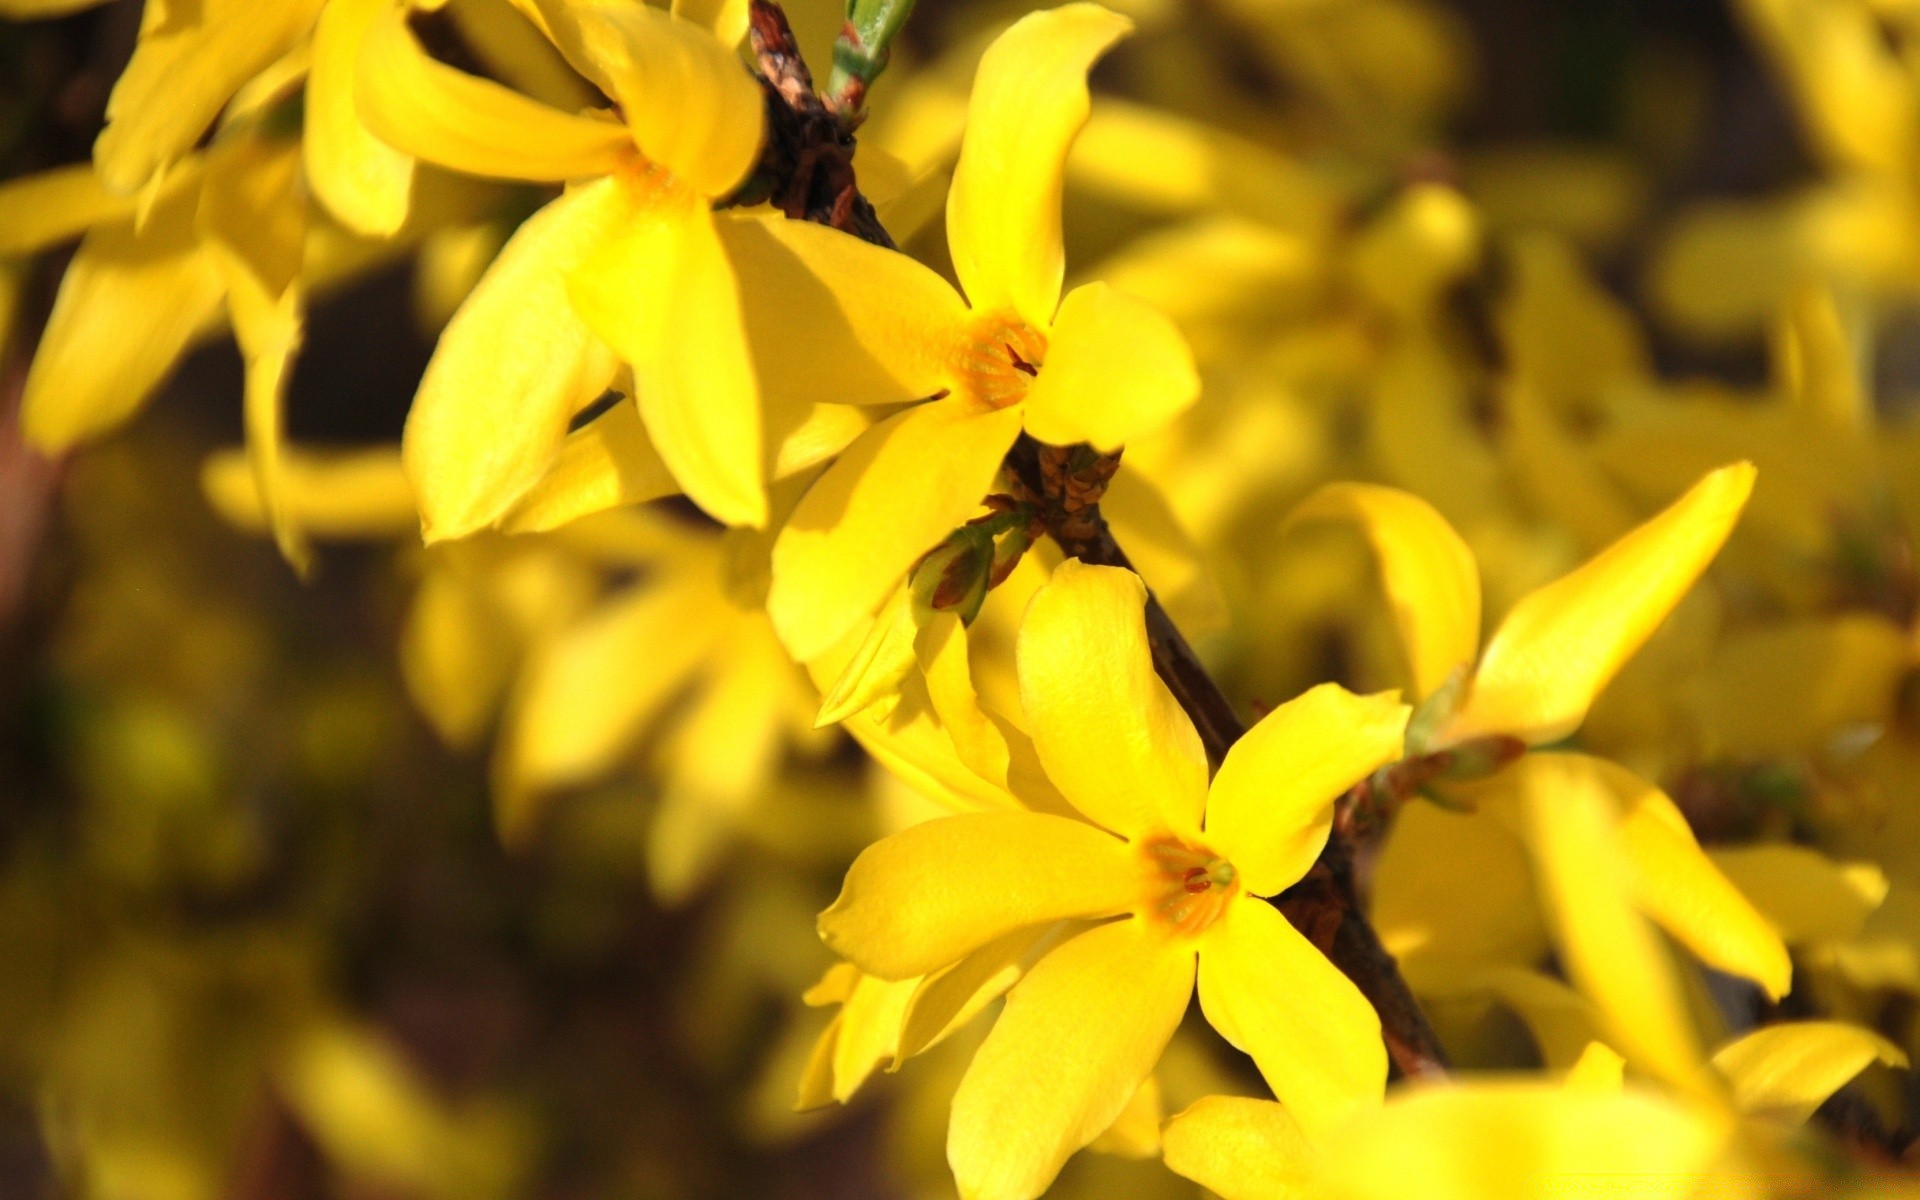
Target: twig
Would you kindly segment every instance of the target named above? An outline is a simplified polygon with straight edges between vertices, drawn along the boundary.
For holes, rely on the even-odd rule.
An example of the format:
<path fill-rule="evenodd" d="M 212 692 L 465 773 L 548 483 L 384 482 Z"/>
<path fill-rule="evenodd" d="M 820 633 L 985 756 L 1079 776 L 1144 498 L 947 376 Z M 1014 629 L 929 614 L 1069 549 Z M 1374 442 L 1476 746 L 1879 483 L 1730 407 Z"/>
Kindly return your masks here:
<path fill-rule="evenodd" d="M 769 137 L 755 175 L 767 198 L 792 217 L 835 226 L 878 245 L 893 245 L 857 188 L 853 165 L 854 141 L 850 125 L 836 120 L 817 94 L 782 11 L 773 0 L 751 0 L 750 34 L 769 97 Z M 1350 845 L 1342 829 L 1334 833 L 1308 875 L 1276 899 L 1277 907 L 1355 983 L 1379 1014 L 1391 1062 L 1402 1077 L 1444 1076 L 1447 1061 L 1427 1020 L 1360 907 L 1354 888 Z M 1100 514 L 1099 501 L 1119 459 L 1080 448 L 1047 447 L 1023 434 L 1007 458 L 1007 470 L 1021 485 L 1045 529 L 1066 554 L 1088 563 L 1134 569 Z M 1145 620 L 1156 669 L 1195 724 L 1216 766 L 1247 728 L 1156 597 L 1149 593 Z"/>

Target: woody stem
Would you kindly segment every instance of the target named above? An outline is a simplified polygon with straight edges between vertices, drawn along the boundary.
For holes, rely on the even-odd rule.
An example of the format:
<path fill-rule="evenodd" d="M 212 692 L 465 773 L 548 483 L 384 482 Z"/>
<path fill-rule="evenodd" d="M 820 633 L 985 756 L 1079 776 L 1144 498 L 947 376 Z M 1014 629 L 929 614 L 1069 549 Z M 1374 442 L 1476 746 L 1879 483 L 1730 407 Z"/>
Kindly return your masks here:
<path fill-rule="evenodd" d="M 857 188 L 853 165 L 854 142 L 851 123 L 835 119 L 817 95 L 781 8 L 772 0 L 750 0 L 750 34 L 768 96 L 769 132 L 755 175 L 764 180 L 771 201 L 793 217 L 840 228 L 876 245 L 892 243 Z M 1339 822 L 1317 862 L 1299 882 L 1274 900 L 1283 913 L 1350 978 L 1378 1011 L 1390 1059 L 1401 1076 L 1431 1078 L 1445 1075 L 1446 1057 L 1391 955 L 1384 949 L 1361 908 L 1354 883 L 1350 837 Z M 1023 435 L 1007 457 L 1007 470 L 1023 487 L 1048 535 L 1069 555 L 1088 563 L 1133 569 L 1100 513 L 1098 500 L 1118 458 L 1043 445 Z M 1195 724 L 1215 766 L 1247 728 L 1165 610 L 1150 591 L 1145 616 L 1156 670 Z"/>

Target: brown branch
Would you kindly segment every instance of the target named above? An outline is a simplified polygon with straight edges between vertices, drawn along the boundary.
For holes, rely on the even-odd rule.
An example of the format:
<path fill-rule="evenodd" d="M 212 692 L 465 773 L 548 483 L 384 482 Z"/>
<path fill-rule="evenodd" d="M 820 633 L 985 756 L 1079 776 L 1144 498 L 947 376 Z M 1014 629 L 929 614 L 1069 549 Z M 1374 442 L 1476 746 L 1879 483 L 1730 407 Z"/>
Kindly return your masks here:
<path fill-rule="evenodd" d="M 768 137 L 752 183 L 742 192 L 762 195 L 792 217 L 830 225 L 885 247 L 893 244 L 858 188 L 853 166 L 854 138 L 820 99 L 780 7 L 771 0 L 751 0 L 749 32 L 768 96 Z M 1359 988 L 1379 1014 L 1391 1062 L 1402 1077 L 1432 1077 L 1445 1074 L 1446 1057 L 1406 983 L 1361 909 L 1354 886 L 1351 849 L 1344 829 L 1335 832 L 1309 874 L 1274 902 Z M 1007 459 L 1007 469 L 1019 482 L 1042 525 L 1065 553 L 1088 563 L 1134 569 L 1099 512 L 1099 500 L 1119 460 L 1080 448 L 1047 447 L 1023 435 Z M 1145 616 L 1156 669 L 1196 726 L 1215 766 L 1246 730 L 1245 724 L 1151 591 Z"/>

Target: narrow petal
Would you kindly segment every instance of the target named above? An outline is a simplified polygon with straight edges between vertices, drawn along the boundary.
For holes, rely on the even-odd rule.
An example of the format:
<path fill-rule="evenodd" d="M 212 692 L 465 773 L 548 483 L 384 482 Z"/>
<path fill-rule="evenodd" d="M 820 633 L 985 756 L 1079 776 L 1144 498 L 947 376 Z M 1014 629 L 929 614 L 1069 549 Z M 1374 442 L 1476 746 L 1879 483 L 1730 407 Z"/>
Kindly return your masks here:
<path fill-rule="evenodd" d="M 65 271 L 21 399 L 25 436 L 40 449 L 54 454 L 112 429 L 137 412 L 195 339 L 217 316 L 224 287 L 217 264 L 200 245 L 195 225 L 197 188 L 163 196 L 137 233 L 129 220 L 101 226 L 87 235 Z"/>
<path fill-rule="evenodd" d="M 1064 268 L 1060 216 L 1063 173 L 1068 150 L 1089 115 L 1090 101 L 1085 77 L 1093 62 L 1133 27 L 1129 19 L 1093 3 L 1076 3 L 1027 15 L 998 37 L 981 59 L 969 103 L 966 132 L 949 194 L 947 224 L 952 259 L 972 309 L 981 313 L 1010 309 L 1036 328 L 1047 329 L 1058 303 Z"/>
<path fill-rule="evenodd" d="M 1883 869 L 1867 862 L 1837 863 L 1811 848 L 1786 844 L 1716 847 L 1711 858 L 1723 874 L 1756 905 L 1789 944 L 1851 938 L 1860 933 L 1872 913 L 1886 900 L 1891 886 Z"/>
<path fill-rule="evenodd" d="M 1339 1130 L 1321 1149 L 1323 1192 L 1350 1200 L 1400 1200 L 1417 1179 L 1422 1200 L 1489 1200 L 1497 1197 L 1632 1196 L 1639 1200 L 1680 1200 L 1715 1193 L 1709 1170 L 1728 1147 L 1728 1127 L 1711 1108 L 1689 1105 L 1647 1090 L 1605 1092 L 1568 1089 L 1555 1082 L 1491 1082 L 1419 1091 L 1398 1098 L 1376 1114 Z"/>
<path fill-rule="evenodd" d="M 1051 935 L 1027 927 L 986 944 L 949 968 L 919 982 L 902 1026 L 895 1064 L 932 1048 L 1010 989 L 1021 976 L 1025 959 Z"/>
<path fill-rule="evenodd" d="M 845 1104 L 875 1070 L 894 1059 L 907 1007 L 919 984 L 919 980 L 890 981 L 863 974 L 841 1009 L 839 1037 L 833 1052 L 833 1098 Z"/>
<path fill-rule="evenodd" d="M 1050 779 L 1076 808 L 1099 824 L 1135 841 L 1161 832 L 1189 838 L 1198 831 L 1207 790 L 1207 760 L 1197 730 L 1154 670 L 1144 622 L 1145 586 L 1133 572 L 1067 560 L 1032 600 L 1018 634 L 1017 659 L 1022 702 L 1040 759 Z"/>
<path fill-rule="evenodd" d="M 962 1195 L 974 1200 L 1032 1200 L 1047 1189 L 1067 1159 L 1110 1127 L 1155 1066 L 1187 1009 L 1194 982 L 1193 949 L 1165 938 L 1135 918 L 1090 929 L 1047 954 L 1010 993 L 1005 1008 L 954 1094 L 947 1155 Z"/>
<path fill-rule="evenodd" d="M 427 540 L 462 536 L 489 525 L 509 510 L 547 470 L 574 414 L 602 393 L 615 372 L 612 355 L 578 316 L 566 294 L 565 276 L 572 267 L 608 243 L 629 221 L 631 209 L 617 181 L 600 180 L 561 196 L 521 225 L 442 334 L 410 411 L 403 444 L 406 463 L 421 506 Z"/>
<path fill-rule="evenodd" d="M 1316 1194 L 1312 1189 L 1314 1170 L 1313 1150 L 1301 1128 L 1283 1105 L 1267 1100 L 1216 1095 L 1204 1097 L 1166 1123 L 1163 1132 L 1163 1159 L 1170 1170 L 1199 1184 L 1226 1200 L 1307 1200 Z"/>
<path fill-rule="evenodd" d="M 1523 598 L 1502 622 L 1487 647 L 1461 711 L 1441 731 L 1448 742 L 1486 734 L 1510 734 L 1538 744 L 1555 741 L 1577 729 L 1592 701 L 1668 614 L 1716 554 L 1735 524 L 1753 485 L 1754 468 L 1742 462 L 1710 473 L 1674 504 L 1571 573 Z"/>
<path fill-rule="evenodd" d="M 646 159 L 663 166 L 704 198 L 719 198 L 735 188 L 757 159 L 762 135 L 765 99 L 733 48 L 696 23 L 646 5 L 581 3 L 576 0 L 535 0 L 559 48 L 573 65 L 618 102 L 634 138 Z"/>
<path fill-rule="evenodd" d="M 289 505 L 284 467 L 285 393 L 289 372 L 304 335 L 304 295 L 298 281 L 303 267 L 307 225 L 305 204 L 299 185 L 300 158 L 296 149 L 251 138 L 233 138 L 211 149 L 197 222 L 226 283 L 227 308 L 245 365 L 243 410 L 248 450 L 273 536 L 282 555 L 303 575 L 311 566 L 311 548 Z"/>
<path fill-rule="evenodd" d="M 1761 1027 L 1718 1049 L 1712 1063 L 1731 1083 L 1736 1106 L 1744 1113 L 1778 1117 L 1796 1124 L 1805 1122 L 1822 1103 L 1875 1061 L 1902 1068 L 1909 1064 L 1904 1051 L 1868 1028 L 1837 1021 L 1804 1021 Z"/>
<path fill-rule="evenodd" d="M 811 488 L 781 533 L 773 553 L 773 583 L 767 607 L 783 642 L 798 661 L 809 661 L 830 649 L 884 601 L 918 559 L 977 512 L 1020 428 L 1017 408 L 982 412 L 963 398 L 952 397 L 896 414 L 857 439 Z"/>
<path fill-rule="evenodd" d="M 136 200 L 107 191 L 91 164 L 76 164 L 10 180 L 0 185 L 0 256 L 25 256 L 78 237 L 94 226 L 133 216 Z"/>
<path fill-rule="evenodd" d="M 514 533 L 551 530 L 591 513 L 677 494 L 681 489 L 649 439 L 637 405 L 623 396 L 602 416 L 567 434 L 544 474 L 500 521 L 502 531 Z"/>
<path fill-rule="evenodd" d="M 768 516 L 760 400 L 742 322 L 738 287 L 706 202 L 687 194 L 642 209 L 624 234 L 581 263 L 570 276 L 568 291 L 580 316 L 633 370 L 638 404 L 653 445 L 687 495 L 716 519 L 728 525 L 763 526 Z"/>
<path fill-rule="evenodd" d="M 1206 808 L 1206 833 L 1216 849 L 1233 862 L 1250 894 L 1269 897 L 1296 882 L 1318 856 L 1330 829 L 1334 800 L 1379 767 L 1400 758 L 1409 710 L 1393 693 L 1359 697 L 1334 684 L 1323 684 L 1273 710 L 1231 748 L 1212 784 Z"/>
<path fill-rule="evenodd" d="M 1522 758 L 1499 777 L 1517 801 L 1516 824 L 1530 851 L 1542 897 L 1569 978 L 1594 1002 L 1607 1024 L 1611 1043 L 1636 1065 L 1684 1089 L 1701 1089 L 1703 1062 L 1670 957 L 1632 904 L 1632 873 L 1615 817 L 1613 796 L 1595 760 L 1574 754 L 1536 753 Z"/>
<path fill-rule="evenodd" d="M 243 85 L 289 51 L 310 29 L 325 0 L 286 0 L 280 3 L 260 3 L 256 0 L 205 0 L 204 4 L 176 8 L 166 20 L 145 20 L 134 56 L 114 86 L 106 108 L 107 124 L 94 146 L 95 162 L 109 189 L 124 194 L 136 192 L 175 161 L 185 157 L 227 103 Z"/>
<path fill-rule="evenodd" d="M 1162 312 L 1097 281 L 1074 289 L 1063 301 L 1051 332 L 1046 361 L 1027 396 L 1025 421 L 1028 433 L 1041 441 L 1063 446 L 1084 442 L 1107 454 L 1136 439 L 1157 431 L 1194 403 L 1200 392 L 1200 380 L 1186 339 Z"/>
<path fill-rule="evenodd" d="M 965 332 L 968 315 L 963 300 L 943 278 L 913 258 L 815 223 L 759 214 L 730 214 L 719 219 L 720 233 L 738 272 L 758 372 L 766 388 L 787 391 L 799 403 L 880 404 L 922 399 L 953 388 L 952 348 Z"/>
<path fill-rule="evenodd" d="M 376 18 L 391 5 L 388 0 L 330 0 L 320 15 L 314 31 L 312 63 L 306 91 L 303 143 L 308 182 L 327 209 L 347 227 L 367 236 L 389 236 L 398 230 L 407 217 L 415 160 L 377 138 L 362 123 L 355 100 L 355 79 L 363 41 Z"/>
<path fill-rule="evenodd" d="M 1779 932 L 1704 854 L 1682 814 L 1664 792 L 1626 769 L 1601 760 L 1594 760 L 1622 806 L 1621 834 L 1634 879 L 1634 894 L 1643 911 L 1710 967 L 1754 981 L 1777 1002 L 1791 987 L 1792 963 Z"/>
<path fill-rule="evenodd" d="M 416 532 L 419 519 L 396 447 L 375 449 L 326 451 L 290 448 L 283 462 L 285 501 L 298 523 L 320 537 L 347 539 L 391 540 Z M 201 487 L 211 506 L 229 523 L 247 531 L 265 531 L 266 515 L 252 467 L 242 452 L 222 451 L 209 456 L 202 468 Z"/>
<path fill-rule="evenodd" d="M 407 26 L 404 10 L 396 7 L 375 18 L 366 33 L 353 81 L 359 117 L 376 137 L 398 151 L 458 171 L 487 177 L 558 182 L 609 174 L 632 155 L 632 138 L 622 125 L 556 110 L 493 82 L 454 69 L 429 57 Z"/>
<path fill-rule="evenodd" d="M 946 967 L 985 945 L 1018 929 L 1064 919 L 1111 916 L 1129 908 L 1137 896 L 1139 864 L 1125 844 L 1082 822 L 1046 813 L 1003 812 L 961 814 L 916 825 L 866 848 L 849 868 L 839 897 L 819 918 L 820 933 L 829 948 L 869 973 L 890 979 L 907 979 Z"/>
<path fill-rule="evenodd" d="M 1408 667 L 1416 701 L 1430 696 L 1458 669 L 1472 663 L 1480 642 L 1481 590 L 1476 559 L 1452 526 L 1429 503 L 1410 493 L 1376 485 L 1338 482 L 1321 488 L 1294 510 L 1287 524 L 1324 520 L 1348 521 L 1360 527 L 1372 546 Z"/>
<path fill-rule="evenodd" d="M 1252 1057 L 1272 1091 L 1305 1130 L 1319 1134 L 1359 1110 L 1382 1100 L 1388 1064 L 1377 1014 L 1355 986 L 1267 902 L 1245 895 L 1234 900 L 1200 940 L 1198 981 L 1201 1006 L 1209 1022 L 1231 1043 Z"/>
<path fill-rule="evenodd" d="M 496 766 L 497 802 L 503 837 L 511 841 L 524 835 L 537 814 L 533 801 L 548 789 L 584 782 L 609 769 L 688 680 L 724 627 L 711 619 L 713 601 L 704 587 L 678 582 L 639 586 L 539 648 L 523 670 L 501 739 Z"/>

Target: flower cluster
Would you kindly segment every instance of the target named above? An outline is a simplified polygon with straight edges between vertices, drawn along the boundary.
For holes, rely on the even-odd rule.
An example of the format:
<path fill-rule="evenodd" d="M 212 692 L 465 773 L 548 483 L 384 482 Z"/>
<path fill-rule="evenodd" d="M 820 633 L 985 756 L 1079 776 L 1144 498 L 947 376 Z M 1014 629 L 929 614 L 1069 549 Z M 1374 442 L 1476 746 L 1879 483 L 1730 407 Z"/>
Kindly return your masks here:
<path fill-rule="evenodd" d="M 1680 162 L 1704 88 L 1684 64 L 1630 69 L 1647 128 L 1615 145 L 1444 146 L 1467 72 L 1462 29 L 1425 0 L 956 7 L 947 29 L 907 38 L 910 2 L 683 0 L 143 0 L 87 160 L 0 181 L 0 342 L 22 360 L 3 394 L 0 541 L 0 617 L 42 606 L 45 748 L 22 753 L 22 833 L 0 832 L 0 1047 L 58 1171 L 77 1194 L 166 1200 L 289 1192 L 287 1157 L 406 1194 L 791 1194 L 728 1159 L 742 1145 L 830 1163 L 877 1120 L 900 1187 L 975 1200 L 1091 1195 L 1319 1198 L 1911 1194 L 1920 1101 L 1905 1068 L 1920 1039 L 1920 442 L 1908 411 L 1920 227 L 1920 10 L 1882 0 L 1735 0 L 1743 36 L 1799 119 L 1803 181 L 1786 193 L 1694 202 Z M 679 1124 L 589 1185 L 568 1125 L 604 1045 L 500 1001 L 518 1048 L 430 1081 L 393 985 L 435 953 L 381 927 L 414 923 L 497 972 L 647 1009 L 622 1128 L 684 1106 L 714 1110 L 705 1154 Z M 410 273 L 423 353 L 373 445 L 299 437 L 302 387 L 331 362 L 319 318 Z M 185 365 L 230 332 L 240 363 L 241 447 L 132 420 L 156 394 L 219 393 Z M 341 560 L 350 588 L 239 577 L 234 540 L 186 532 L 199 505 L 271 543 L 302 580 Z M 0 0 L 0 29 L 116 29 L 88 0 Z M 43 507 L 63 512 L 71 559 L 34 590 L 6 556 L 39 534 Z M 391 838 L 385 810 L 488 819 Z M 658 925 L 636 942 L 607 932 L 637 909 Z"/>

